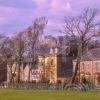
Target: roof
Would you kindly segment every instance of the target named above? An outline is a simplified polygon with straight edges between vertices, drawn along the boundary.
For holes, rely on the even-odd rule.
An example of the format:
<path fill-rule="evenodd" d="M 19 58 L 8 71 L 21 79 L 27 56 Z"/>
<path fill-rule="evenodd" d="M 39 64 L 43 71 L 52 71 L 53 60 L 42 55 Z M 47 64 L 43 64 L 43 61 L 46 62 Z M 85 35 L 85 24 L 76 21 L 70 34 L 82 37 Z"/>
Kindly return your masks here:
<path fill-rule="evenodd" d="M 82 56 L 81 60 L 86 61 L 99 61 L 100 59 L 100 48 L 94 48 L 96 49 L 92 49 L 87 52 L 87 53 Z"/>

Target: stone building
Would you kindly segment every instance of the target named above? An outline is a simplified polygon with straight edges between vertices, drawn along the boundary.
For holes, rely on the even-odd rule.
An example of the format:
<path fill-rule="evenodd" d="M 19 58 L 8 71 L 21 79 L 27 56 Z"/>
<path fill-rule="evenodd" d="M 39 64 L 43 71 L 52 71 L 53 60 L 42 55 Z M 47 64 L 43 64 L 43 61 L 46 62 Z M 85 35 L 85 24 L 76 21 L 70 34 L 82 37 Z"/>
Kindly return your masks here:
<path fill-rule="evenodd" d="M 21 72 L 20 70 L 20 80 L 26 82 L 30 82 L 34 81 L 39 82 L 45 82 L 47 81 L 51 83 L 63 82 L 67 82 L 66 83 L 70 81 L 70 77 L 72 76 L 72 61 L 73 59 L 69 57 L 64 56 L 64 54 L 62 57 L 62 54 L 48 54 L 46 55 L 39 55 L 37 61 L 38 59 L 37 67 L 34 67 L 34 64 L 30 63 L 23 63 L 20 68 Z M 12 77 L 10 76 L 13 75 L 13 82 L 16 82 L 18 77 L 18 64 L 16 63 L 15 62 L 11 68 L 8 64 L 7 71 L 7 82 L 9 83 Z"/>
<path fill-rule="evenodd" d="M 46 47 L 41 50 L 42 53 L 38 54 L 37 56 L 36 63 L 37 61 L 36 65 L 34 62 L 31 61 L 31 63 L 27 57 L 22 64 L 20 68 L 21 68 L 20 77 L 22 82 L 23 81 L 37 81 L 35 82 L 49 81 L 51 83 L 57 83 L 58 81 L 60 82 L 64 82 L 68 83 L 69 82 L 73 72 L 73 64 L 72 62 L 75 57 L 74 54 L 71 54 L 68 48 L 69 47 L 59 48 L 61 47 L 48 48 L 47 49 Z M 8 83 L 10 81 L 11 73 L 10 71 L 12 70 L 12 72 L 14 79 L 12 80 L 17 81 L 18 73 L 18 64 L 15 62 L 12 67 L 13 68 L 9 69 L 10 68 L 8 64 L 7 75 L 7 79 Z"/>
<path fill-rule="evenodd" d="M 72 61 L 71 63 L 72 59 L 73 58 L 68 58 L 65 56 L 60 55 L 62 54 L 48 54 L 50 55 L 40 56 L 39 57 L 39 66 L 41 67 L 39 67 L 41 71 L 41 80 L 47 80 L 51 83 L 57 83 L 58 81 L 63 82 L 68 82 L 70 78 L 72 75 Z"/>
<path fill-rule="evenodd" d="M 35 63 L 34 66 L 32 62 L 23 62 L 20 67 L 20 81 L 26 82 L 30 82 L 34 81 L 38 82 L 40 79 L 40 73 L 39 69 L 35 67 Z M 13 82 L 17 82 L 18 78 L 18 63 L 16 62 L 15 61 L 11 67 L 8 63 L 7 68 L 7 81 L 8 83 L 12 81 Z"/>
<path fill-rule="evenodd" d="M 86 54 L 82 56 L 80 64 L 80 68 L 78 72 L 79 72 L 80 78 L 80 82 L 83 82 L 84 80 L 89 82 L 95 85 L 96 85 L 100 84 L 100 48 L 95 48 L 97 49 L 92 49 L 86 53 Z M 74 62 L 74 70 L 75 68 L 75 60 Z"/>
<path fill-rule="evenodd" d="M 17 62 L 13 62 L 12 64 L 8 63 L 7 66 L 7 83 L 12 82 L 17 82 L 18 78 L 17 80 L 18 76 L 18 66 Z M 20 77 L 22 80 L 22 65 L 20 68 Z"/>

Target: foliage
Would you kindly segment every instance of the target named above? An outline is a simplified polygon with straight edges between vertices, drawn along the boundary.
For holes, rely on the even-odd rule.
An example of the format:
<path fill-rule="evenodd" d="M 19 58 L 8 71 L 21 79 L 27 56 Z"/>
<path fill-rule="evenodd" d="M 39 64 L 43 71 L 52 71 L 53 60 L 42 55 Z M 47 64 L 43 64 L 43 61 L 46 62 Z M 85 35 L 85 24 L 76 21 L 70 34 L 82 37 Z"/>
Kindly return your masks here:
<path fill-rule="evenodd" d="M 41 82 L 44 83 L 49 83 L 51 81 L 48 79 L 43 77 Z"/>
<path fill-rule="evenodd" d="M 57 83 L 62 83 L 61 80 L 57 80 Z"/>
<path fill-rule="evenodd" d="M 77 84 L 69 84 L 65 85 L 65 88 L 63 88 L 69 91 L 89 91 L 91 89 L 89 85 L 90 84 L 86 84 L 81 83 Z"/>

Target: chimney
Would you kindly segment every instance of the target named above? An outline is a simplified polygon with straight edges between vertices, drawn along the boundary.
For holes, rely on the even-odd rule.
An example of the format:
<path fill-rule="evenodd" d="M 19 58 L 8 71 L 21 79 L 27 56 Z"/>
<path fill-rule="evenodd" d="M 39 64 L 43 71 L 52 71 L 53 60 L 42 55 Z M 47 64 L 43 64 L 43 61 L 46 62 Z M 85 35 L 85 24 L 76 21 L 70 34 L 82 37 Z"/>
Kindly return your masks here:
<path fill-rule="evenodd" d="M 58 52 L 58 48 L 56 46 L 55 51 L 56 55 Z"/>
<path fill-rule="evenodd" d="M 53 54 L 53 48 L 50 49 L 50 54 Z"/>

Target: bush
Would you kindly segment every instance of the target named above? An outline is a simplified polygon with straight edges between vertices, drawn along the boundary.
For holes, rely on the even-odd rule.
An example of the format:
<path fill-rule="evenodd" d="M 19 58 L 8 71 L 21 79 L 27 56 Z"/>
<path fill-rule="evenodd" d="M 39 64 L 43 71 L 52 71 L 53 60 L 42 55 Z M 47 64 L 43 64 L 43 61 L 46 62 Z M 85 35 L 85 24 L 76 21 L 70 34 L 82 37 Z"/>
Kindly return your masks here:
<path fill-rule="evenodd" d="M 32 80 L 32 83 L 36 83 L 36 80 Z"/>
<path fill-rule="evenodd" d="M 64 89 L 70 91 L 86 91 L 90 90 L 90 88 L 88 84 L 80 83 L 78 84 L 69 84 L 65 85 Z"/>
<path fill-rule="evenodd" d="M 57 83 L 62 83 L 61 80 L 57 80 Z"/>
<path fill-rule="evenodd" d="M 45 78 L 43 78 L 41 82 L 44 83 L 50 83 L 50 80 Z"/>

